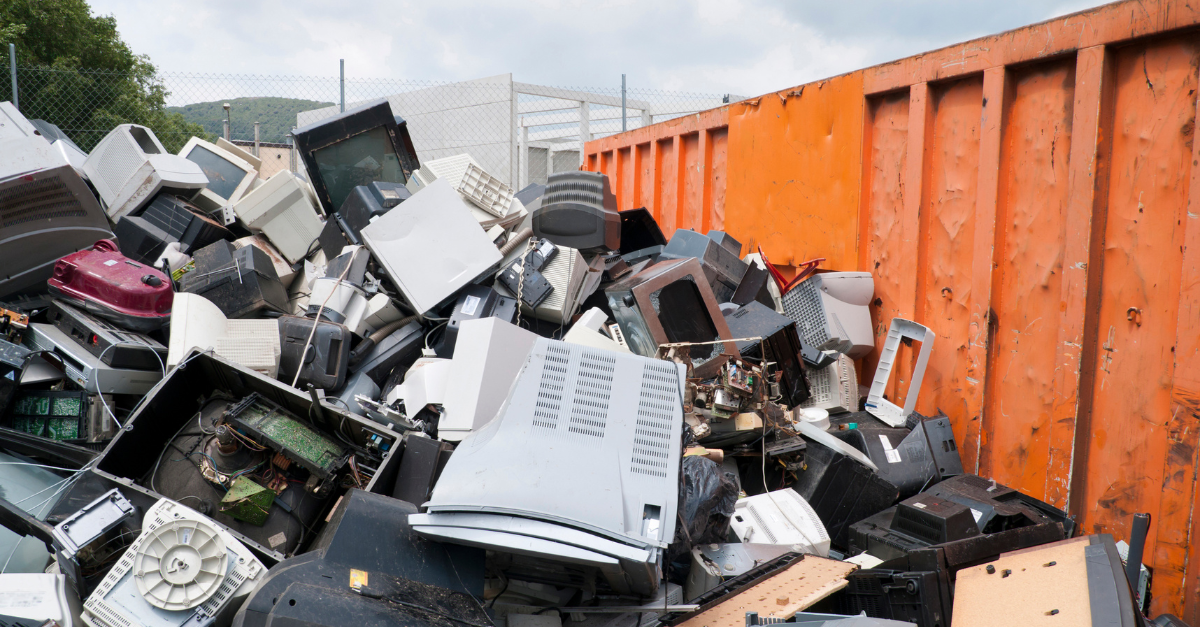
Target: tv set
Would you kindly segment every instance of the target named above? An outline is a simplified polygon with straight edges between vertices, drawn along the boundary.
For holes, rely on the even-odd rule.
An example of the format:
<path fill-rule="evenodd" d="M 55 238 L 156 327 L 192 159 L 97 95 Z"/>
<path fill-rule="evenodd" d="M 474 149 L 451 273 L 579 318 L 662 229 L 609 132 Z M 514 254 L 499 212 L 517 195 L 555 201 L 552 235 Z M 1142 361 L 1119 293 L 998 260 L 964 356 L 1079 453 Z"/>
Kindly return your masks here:
<path fill-rule="evenodd" d="M 608 303 L 629 347 L 639 355 L 654 357 L 661 345 L 672 343 L 696 343 L 689 349 L 695 377 L 706 378 L 713 377 L 728 358 L 741 356 L 698 260 L 687 258 L 659 262 L 635 274 L 627 276 L 605 288 Z"/>
<path fill-rule="evenodd" d="M 85 182 L 62 156 L 42 137 L 30 136 L 0 140 L 0 298 L 35 290 L 44 290 L 57 260 L 66 255 L 89 248 L 97 241 L 114 237 L 104 212 Z"/>
<path fill-rule="evenodd" d="M 224 207 L 233 205 L 252 188 L 258 177 L 257 169 L 250 163 L 234 153 L 197 137 L 192 137 L 179 152 L 180 156 L 198 165 L 208 179 L 208 185 L 198 193 L 195 199 L 196 204 L 202 209 L 209 212 L 218 211 Z"/>
<path fill-rule="evenodd" d="M 719 303 L 730 302 L 747 270 L 747 266 L 738 256 L 741 245 L 722 231 L 710 231 L 707 236 L 688 229 L 677 229 L 659 256 L 659 260 L 687 258 L 693 257 L 698 259 Z"/>
<path fill-rule="evenodd" d="M 409 515 L 409 523 L 422 536 L 552 563 L 566 563 L 595 572 L 618 594 L 653 595 L 662 579 L 665 550 L 674 537 L 678 499 L 685 368 L 681 364 L 537 338 L 496 418 L 467 436 L 455 449 L 424 508 L 426 513 Z M 563 494 L 578 493 L 580 486 L 588 486 L 588 498 L 562 499 Z M 480 321 L 476 325 L 503 323 Z"/>
<path fill-rule="evenodd" d="M 815 274 L 784 294 L 782 298 L 785 314 L 797 322 L 800 335 L 805 344 L 821 350 L 838 350 L 853 359 L 859 359 L 870 353 L 875 347 L 869 308 L 874 289 L 873 276 L 868 272 L 831 272 Z"/>
<path fill-rule="evenodd" d="M 166 190 L 189 199 L 208 185 L 209 180 L 199 165 L 182 157 L 168 153 L 150 128 L 134 124 L 123 124 L 116 127 L 97 144 L 84 163 L 84 170 L 104 205 L 108 215 L 113 221 L 125 215 L 135 215 L 159 192 Z"/>
<path fill-rule="evenodd" d="M 533 212 L 532 227 L 536 236 L 548 239 L 555 244 L 578 249 L 585 252 L 595 252 L 621 249 L 621 220 L 616 209 L 616 200 L 606 175 L 601 173 L 578 171 L 552 173 L 547 180 L 546 190 L 539 208 Z"/>
<path fill-rule="evenodd" d="M 248 228 L 264 235 L 290 263 L 296 263 L 307 256 L 325 226 L 296 175 L 287 171 L 280 171 L 240 199 L 234 206 L 234 211 L 240 221 Z"/>
<path fill-rule="evenodd" d="M 324 212 L 332 213 L 340 207 L 355 187 L 377 181 L 404 184 L 420 166 L 406 123 L 402 118 L 393 115 L 390 105 L 386 99 L 379 99 L 293 131 L 295 145 Z"/>

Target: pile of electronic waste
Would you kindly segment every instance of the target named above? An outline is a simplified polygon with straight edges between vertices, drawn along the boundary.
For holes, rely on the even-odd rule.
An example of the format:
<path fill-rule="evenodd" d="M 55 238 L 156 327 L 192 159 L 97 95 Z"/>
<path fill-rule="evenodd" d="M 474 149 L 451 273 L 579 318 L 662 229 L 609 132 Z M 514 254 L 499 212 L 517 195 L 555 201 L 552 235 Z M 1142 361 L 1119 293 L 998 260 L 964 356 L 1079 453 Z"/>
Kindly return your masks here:
<path fill-rule="evenodd" d="M 86 154 L 51 124 L 27 120 L 9 103 L 0 103 L 0 613 L 4 625 L 453 625 L 514 627 L 804 624 L 861 625 L 1039 624 L 1047 615 L 1082 624 L 1144 625 L 1148 586 L 1137 537 L 1128 556 L 1108 535 L 1076 537 L 1073 519 L 1045 502 L 964 471 L 949 419 L 913 411 L 935 337 L 919 323 L 872 320 L 873 279 L 868 272 L 820 272 L 812 261 L 790 279 L 726 233 L 676 230 L 668 240 L 645 208 L 620 211 L 605 174 L 565 171 L 517 192 L 466 154 L 419 161 L 406 124 L 381 100 L 294 131 L 301 170 L 260 178 L 262 163 L 242 145 L 194 138 L 175 156 L 146 127 L 121 124 Z M 868 386 L 854 369 L 870 354 L 879 364 Z M 909 391 L 900 397 L 890 372 L 903 361 Z M 1023 600 L 995 613 L 996 595 Z"/>

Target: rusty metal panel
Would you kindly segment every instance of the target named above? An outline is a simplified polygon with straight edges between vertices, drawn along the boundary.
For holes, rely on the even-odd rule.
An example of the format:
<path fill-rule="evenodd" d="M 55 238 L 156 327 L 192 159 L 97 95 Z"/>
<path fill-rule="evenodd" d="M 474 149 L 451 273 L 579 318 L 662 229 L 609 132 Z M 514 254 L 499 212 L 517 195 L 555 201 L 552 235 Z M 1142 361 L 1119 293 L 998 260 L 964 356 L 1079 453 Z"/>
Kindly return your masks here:
<path fill-rule="evenodd" d="M 950 417 L 956 434 L 965 434 L 971 414 L 966 404 L 968 343 L 976 196 L 979 177 L 979 152 L 983 81 L 981 75 L 931 87 L 932 125 L 925 160 L 928 199 L 921 208 L 921 238 L 917 270 L 918 320 L 936 333 L 936 347 L 929 360 L 917 406 L 919 412 L 931 416 L 942 410 Z M 974 467 L 973 447 L 963 443 L 964 466 Z"/>
<path fill-rule="evenodd" d="M 1075 80 L 1075 63 L 1072 58 L 1018 69 L 1011 74 L 1001 157 L 999 210 L 991 307 L 994 312 L 985 416 L 982 473 L 1028 493 L 1040 495 L 1045 491 L 1055 390 L 1056 351 L 1062 313 L 1061 298 Z"/>
<path fill-rule="evenodd" d="M 942 409 L 951 415 L 966 465 L 1073 512 L 1085 533 L 1106 531 L 1125 539 L 1133 511 L 1155 515 L 1145 560 L 1154 570 L 1152 615 L 1169 611 L 1200 622 L 1200 517 L 1193 516 L 1200 480 L 1200 147 L 1193 141 L 1200 69 L 1200 7 L 1166 0 L 1130 0 L 745 101 L 712 111 L 588 143 L 588 166 L 631 172 L 632 182 L 621 180 L 622 206 L 651 206 L 667 232 L 676 224 L 703 229 L 722 227 L 748 245 L 761 245 L 786 275 L 803 259 L 825 255 L 827 269 L 872 271 L 877 281 L 871 319 L 878 339 L 896 315 L 929 324 L 938 336 L 917 409 L 926 414 Z M 912 367 L 901 356 L 889 397 L 899 401 Z M 870 357 L 859 365 L 860 381 L 869 382 L 876 362 Z M 590 156 L 612 151 L 612 164 Z"/>
<path fill-rule="evenodd" d="M 1097 326 L 1091 371 L 1090 434 L 1083 442 L 1086 477 L 1079 498 L 1084 528 L 1126 536 L 1132 514 L 1141 511 L 1160 513 L 1164 495 L 1165 462 L 1169 462 L 1174 360 L 1184 229 L 1191 171 L 1196 104 L 1197 69 L 1200 65 L 1200 42 L 1194 36 L 1125 47 L 1116 51 L 1113 59 L 1116 90 L 1111 129 L 1111 170 L 1107 200 L 1107 223 L 1104 228 L 1102 281 Z M 1186 525 L 1187 513 L 1167 511 L 1168 521 L 1159 516 L 1147 539 L 1147 554 L 1154 555 L 1158 531 L 1170 527 L 1170 518 Z"/>
<path fill-rule="evenodd" d="M 864 141 L 864 159 L 861 249 L 862 257 L 860 266 L 873 272 L 875 284 L 875 297 L 871 305 L 872 322 L 877 350 L 882 350 L 891 318 L 911 316 L 912 295 L 915 288 L 911 266 L 913 260 L 905 248 L 902 221 L 905 197 L 906 158 L 909 146 L 910 93 L 906 90 L 869 100 Z M 895 403 L 903 405 L 904 397 L 897 391 L 907 389 L 908 374 L 898 369 L 886 393 Z M 878 355 L 874 353 L 863 360 L 859 381 L 868 384 L 878 364 Z"/>
<path fill-rule="evenodd" d="M 814 257 L 826 257 L 825 269 L 856 270 L 858 265 L 857 241 L 864 103 L 860 73 L 852 73 L 804 87 L 776 93 L 730 105 L 727 198 L 725 219 L 728 230 L 752 249 L 760 244 L 775 263 L 790 266 Z"/>

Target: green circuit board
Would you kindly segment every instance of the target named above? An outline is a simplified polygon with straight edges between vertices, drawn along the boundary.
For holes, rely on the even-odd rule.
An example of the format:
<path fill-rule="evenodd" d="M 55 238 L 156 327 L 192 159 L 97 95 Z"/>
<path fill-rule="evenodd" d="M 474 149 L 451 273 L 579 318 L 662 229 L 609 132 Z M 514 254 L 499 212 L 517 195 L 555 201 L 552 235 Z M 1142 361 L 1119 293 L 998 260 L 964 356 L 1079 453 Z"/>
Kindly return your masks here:
<path fill-rule="evenodd" d="M 346 447 L 334 439 L 324 435 L 269 401 L 253 394 L 231 411 L 229 416 L 233 423 L 247 435 L 274 450 L 278 451 L 323 479 L 338 470 L 346 455 Z"/>

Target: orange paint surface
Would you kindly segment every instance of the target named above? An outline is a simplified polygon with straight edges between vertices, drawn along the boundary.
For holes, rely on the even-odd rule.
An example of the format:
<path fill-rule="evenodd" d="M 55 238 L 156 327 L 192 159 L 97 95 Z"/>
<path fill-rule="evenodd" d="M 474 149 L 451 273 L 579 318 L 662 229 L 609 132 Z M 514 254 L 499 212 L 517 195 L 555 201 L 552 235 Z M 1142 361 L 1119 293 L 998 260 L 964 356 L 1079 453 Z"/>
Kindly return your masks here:
<path fill-rule="evenodd" d="M 588 166 L 616 174 L 620 208 L 649 206 L 668 236 L 674 228 L 725 229 L 751 249 L 759 244 L 787 276 L 796 262 L 822 255 L 829 270 L 870 270 L 876 279 L 871 323 L 879 345 L 893 317 L 912 318 L 930 327 L 937 337 L 917 406 L 922 414 L 945 411 L 952 420 L 965 466 L 1076 514 L 1082 533 L 1107 532 L 1126 540 L 1132 512 L 1154 515 L 1145 561 L 1154 569 L 1152 615 L 1169 611 L 1200 623 L 1200 517 L 1194 516 L 1200 470 L 1200 148 L 1194 141 L 1200 67 L 1200 7 L 1164 0 L 1128 1 L 1105 6 L 587 143 Z M 904 347 L 887 395 L 901 403 L 911 374 L 913 351 Z M 877 362 L 871 356 L 859 363 L 860 381 L 869 384 Z"/>

